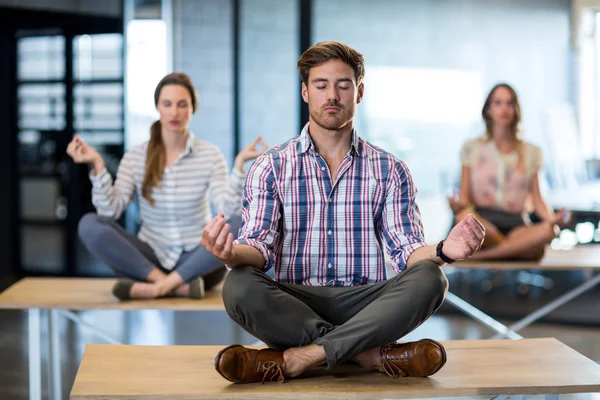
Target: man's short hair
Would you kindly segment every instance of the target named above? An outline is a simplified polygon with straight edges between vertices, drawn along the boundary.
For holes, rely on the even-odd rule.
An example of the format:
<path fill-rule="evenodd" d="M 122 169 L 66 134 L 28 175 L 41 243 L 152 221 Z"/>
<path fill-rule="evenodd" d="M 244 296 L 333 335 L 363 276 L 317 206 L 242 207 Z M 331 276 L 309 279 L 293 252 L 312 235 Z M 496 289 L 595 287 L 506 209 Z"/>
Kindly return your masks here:
<path fill-rule="evenodd" d="M 362 82 L 365 73 L 364 62 L 364 56 L 360 53 L 352 48 L 342 43 L 333 41 L 326 42 L 320 42 L 312 46 L 303 52 L 298 61 L 297 67 L 303 82 L 308 86 L 308 78 L 310 69 L 318 66 L 330 60 L 340 60 L 349 65 L 354 71 L 357 86 Z"/>

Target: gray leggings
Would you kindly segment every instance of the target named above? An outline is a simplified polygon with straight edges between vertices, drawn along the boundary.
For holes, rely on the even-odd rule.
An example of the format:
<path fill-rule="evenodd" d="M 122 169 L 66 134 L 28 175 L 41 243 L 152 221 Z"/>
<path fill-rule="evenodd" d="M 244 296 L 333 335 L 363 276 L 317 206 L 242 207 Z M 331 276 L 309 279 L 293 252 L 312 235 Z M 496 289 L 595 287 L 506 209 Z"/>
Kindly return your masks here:
<path fill-rule="evenodd" d="M 90 253 L 97 259 L 105 263 L 120 276 L 126 276 L 139 281 L 146 281 L 149 273 L 156 267 L 166 273 L 176 271 L 186 283 L 199 276 L 205 277 L 205 288 L 207 289 L 219 283 L 225 275 L 226 270 L 222 262 L 212 255 L 201 245 L 191 251 L 182 254 L 174 269 L 170 271 L 162 267 L 151 247 L 134 235 L 127 232 L 118 224 L 110 218 L 99 216 L 95 213 L 88 213 L 81 218 L 78 229 L 80 238 Z M 237 233 L 241 222 L 241 217 L 234 217 L 229 222 L 232 232 Z"/>

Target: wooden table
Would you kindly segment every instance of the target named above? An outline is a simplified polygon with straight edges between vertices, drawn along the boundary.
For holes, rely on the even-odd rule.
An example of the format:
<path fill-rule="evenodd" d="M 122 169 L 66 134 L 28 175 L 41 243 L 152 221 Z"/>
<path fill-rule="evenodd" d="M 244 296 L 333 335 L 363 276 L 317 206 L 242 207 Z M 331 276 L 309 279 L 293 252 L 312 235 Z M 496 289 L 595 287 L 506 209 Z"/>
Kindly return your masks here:
<path fill-rule="evenodd" d="M 504 271 L 511 270 L 571 271 L 579 271 L 590 270 L 596 272 L 600 271 L 600 244 L 579 245 L 570 250 L 548 250 L 543 259 L 538 262 L 508 261 L 483 261 L 457 262 L 446 268 L 459 269 L 478 269 Z M 512 325 L 507 327 L 451 292 L 447 294 L 445 301 L 453 305 L 468 315 L 494 330 L 498 334 L 493 338 L 506 337 L 517 340 L 523 338 L 517 332 L 594 287 L 600 284 L 600 273 L 595 276 L 526 316 Z"/>
<path fill-rule="evenodd" d="M 51 399 L 58 400 L 62 394 L 58 327 L 57 318 L 61 315 L 82 326 L 88 327 L 109 343 L 120 344 L 120 342 L 104 332 L 100 327 L 90 324 L 72 312 L 72 310 L 159 310 L 182 311 L 224 311 L 220 287 L 206 293 L 206 297 L 200 300 L 185 298 L 166 298 L 154 300 L 120 301 L 112 295 L 112 288 L 117 279 L 89 278 L 24 278 L 11 286 L 0 294 L 0 309 L 28 310 L 29 381 L 30 399 L 40 400 L 42 395 L 41 337 L 40 310 L 48 311 L 48 332 L 49 354 L 48 361 L 49 391 Z M 243 332 L 235 323 L 236 335 Z"/>
<path fill-rule="evenodd" d="M 94 328 L 94 332 L 110 343 L 120 343 L 95 326 L 91 326 L 69 310 L 111 309 L 118 310 L 140 310 L 151 309 L 181 311 L 224 311 L 220 289 L 208 292 L 206 298 L 199 300 L 177 298 L 137 301 L 118 301 L 111 292 L 116 279 L 87 278 L 24 278 L 0 294 L 0 309 L 25 309 L 29 311 L 29 363 L 30 399 L 41 399 L 40 310 L 48 310 L 49 360 L 50 392 L 54 400 L 60 398 L 61 389 L 59 349 L 59 335 L 56 331 L 58 315 L 62 315 L 81 325 Z M 452 264 L 452 268 L 509 270 L 510 269 L 539 269 L 551 271 L 578 270 L 600 270 L 600 245 L 586 245 L 567 251 L 549 251 L 544 259 L 539 262 L 473 262 Z M 446 301 L 505 337 L 513 339 L 523 339 L 517 332 L 567 302 L 600 283 L 600 273 L 598 275 L 509 327 L 496 320 L 452 293 L 447 293 Z M 234 323 L 236 331 L 241 334 L 242 330 Z"/>
<path fill-rule="evenodd" d="M 260 399 L 268 398 L 301 400 L 306 399 L 383 399 L 494 395 L 550 394 L 555 400 L 558 394 L 600 392 L 600 366 L 552 337 L 544 339 L 453 341 L 443 342 L 448 354 L 447 364 L 436 374 L 428 378 L 391 378 L 382 373 L 366 371 L 357 366 L 345 367 L 329 372 L 321 370 L 309 377 L 277 383 L 234 385 L 222 378 L 214 369 L 214 357 L 222 347 L 214 346 L 157 346 L 87 345 L 71 393 L 71 400 L 105 399 Z"/>

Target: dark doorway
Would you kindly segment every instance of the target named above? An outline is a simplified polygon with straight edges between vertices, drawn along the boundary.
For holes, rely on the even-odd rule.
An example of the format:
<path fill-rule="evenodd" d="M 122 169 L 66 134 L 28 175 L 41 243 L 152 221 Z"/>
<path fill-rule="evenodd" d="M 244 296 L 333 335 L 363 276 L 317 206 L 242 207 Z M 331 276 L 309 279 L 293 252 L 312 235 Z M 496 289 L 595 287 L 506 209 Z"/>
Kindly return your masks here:
<path fill-rule="evenodd" d="M 66 144 L 78 133 L 104 155 L 111 174 L 123 153 L 123 20 L 118 18 L 15 9 L 0 8 L 0 85 L 0 105 L 3 111 L 0 115 L 0 186 L 6 189 L 0 207 L 3 214 L 0 235 L 2 265 L 18 276 L 37 275 L 75 276 L 90 274 L 76 267 L 87 255 L 77 237 L 77 222 L 84 213 L 92 210 L 88 167 L 73 164 L 66 154 Z"/>

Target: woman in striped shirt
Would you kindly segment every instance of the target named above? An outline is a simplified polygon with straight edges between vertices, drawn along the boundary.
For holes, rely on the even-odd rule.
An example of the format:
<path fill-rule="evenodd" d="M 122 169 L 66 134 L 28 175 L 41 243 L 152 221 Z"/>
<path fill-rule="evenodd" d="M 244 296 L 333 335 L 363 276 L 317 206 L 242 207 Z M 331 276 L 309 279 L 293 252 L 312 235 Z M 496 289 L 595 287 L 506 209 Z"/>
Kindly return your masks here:
<path fill-rule="evenodd" d="M 211 205 L 229 220 L 232 230 L 238 230 L 240 222 L 241 200 L 245 176 L 243 165 L 263 153 L 267 146 L 260 136 L 236 156 L 233 171 L 229 177 L 224 156 L 217 146 L 197 138 L 186 128 L 198 104 L 197 94 L 189 77 L 182 73 L 172 73 L 161 79 L 155 91 L 154 100 L 161 119 L 152 124 L 150 140 L 127 151 L 120 163 L 114 184 L 99 153 L 76 135 L 66 150 L 74 162 L 91 164 L 92 201 L 98 212 L 84 215 L 79 224 L 80 238 L 93 256 L 107 264 L 119 275 L 123 275 L 130 279 L 120 279 L 113 289 L 115 296 L 123 300 L 156 298 L 171 295 L 198 298 L 204 297 L 205 281 L 207 288 L 219 282 L 225 274 L 224 264 L 199 245 L 203 228 L 212 219 Z M 115 222 L 133 199 L 135 193 L 139 202 L 142 225 L 137 236 L 131 235 Z"/>

